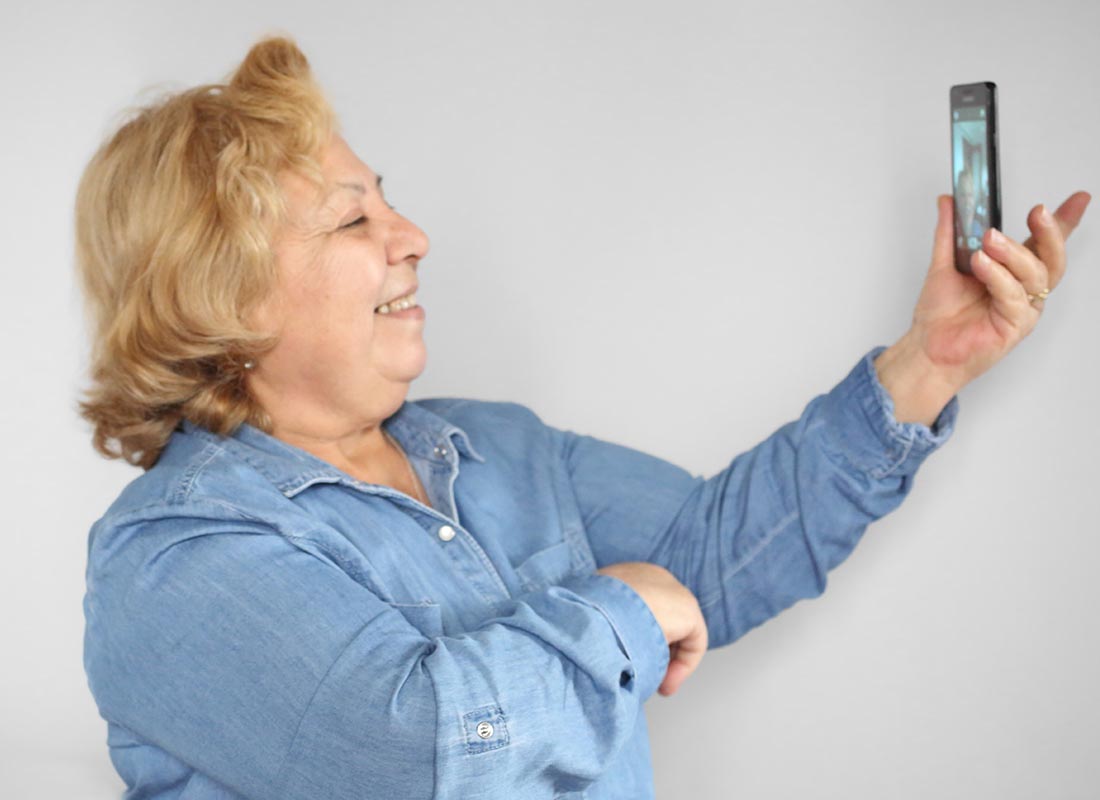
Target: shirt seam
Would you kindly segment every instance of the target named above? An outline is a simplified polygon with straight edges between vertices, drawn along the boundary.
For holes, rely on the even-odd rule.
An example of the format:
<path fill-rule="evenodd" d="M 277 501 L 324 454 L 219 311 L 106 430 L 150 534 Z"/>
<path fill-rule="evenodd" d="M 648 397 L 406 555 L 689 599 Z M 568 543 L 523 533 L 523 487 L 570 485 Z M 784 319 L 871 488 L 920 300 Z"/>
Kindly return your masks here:
<path fill-rule="evenodd" d="M 359 638 L 363 632 L 373 621 L 372 619 L 361 626 L 334 658 L 325 672 L 320 678 L 298 720 L 290 742 L 281 760 L 275 783 L 276 789 L 276 796 L 282 796 L 285 784 L 290 779 L 286 771 L 290 767 L 289 760 L 293 752 L 303 724 L 317 697 L 332 671 L 351 647 Z"/>
<path fill-rule="evenodd" d="M 285 532 L 274 526 L 271 521 L 249 513 L 224 501 L 210 497 L 191 497 L 187 498 L 186 505 L 199 506 L 213 506 L 229 512 L 234 516 L 224 521 L 230 522 L 236 519 L 259 523 L 270 528 L 273 535 L 279 535 L 289 539 L 309 541 L 321 547 L 321 542 L 307 535 Z M 161 509 L 171 512 L 171 516 L 178 516 L 182 503 L 161 499 L 127 510 L 108 520 L 104 518 L 101 522 L 108 522 L 112 528 L 120 528 L 133 523 L 143 521 L 141 518 L 148 512 L 155 509 Z M 160 516 L 148 521 L 159 522 L 166 517 Z"/>
<path fill-rule="evenodd" d="M 190 499 L 196 483 L 204 470 L 224 449 L 218 442 L 208 441 L 205 447 L 188 467 L 183 474 L 172 498 L 173 502 L 185 502 Z"/>
<path fill-rule="evenodd" d="M 800 518 L 800 511 L 795 509 L 775 523 L 756 545 L 751 548 L 721 579 L 721 585 L 714 595 L 699 603 L 701 610 L 712 606 L 721 600 L 724 595 L 722 588 L 727 582 L 731 580 L 747 566 L 783 532 L 791 523 Z"/>

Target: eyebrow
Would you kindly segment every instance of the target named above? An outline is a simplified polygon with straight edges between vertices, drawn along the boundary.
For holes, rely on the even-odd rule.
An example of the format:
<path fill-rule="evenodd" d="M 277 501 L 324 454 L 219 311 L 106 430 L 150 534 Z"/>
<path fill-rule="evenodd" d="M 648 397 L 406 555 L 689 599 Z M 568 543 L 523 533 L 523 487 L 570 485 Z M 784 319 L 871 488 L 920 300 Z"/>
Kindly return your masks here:
<path fill-rule="evenodd" d="M 337 182 L 335 185 L 340 188 L 345 188 L 353 190 L 361 194 L 365 194 L 367 190 L 363 183 L 355 182 Z M 379 174 L 376 177 L 376 187 L 380 189 L 383 179 L 383 175 Z"/>

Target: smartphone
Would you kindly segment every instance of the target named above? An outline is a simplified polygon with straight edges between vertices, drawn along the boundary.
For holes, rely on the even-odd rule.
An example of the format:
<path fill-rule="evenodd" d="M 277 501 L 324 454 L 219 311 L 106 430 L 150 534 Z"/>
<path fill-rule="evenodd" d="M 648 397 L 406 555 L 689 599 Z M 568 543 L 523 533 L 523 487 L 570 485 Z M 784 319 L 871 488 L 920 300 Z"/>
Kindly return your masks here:
<path fill-rule="evenodd" d="M 971 274 L 970 260 L 972 253 L 980 248 L 987 228 L 1001 229 L 1001 202 L 999 169 L 996 85 L 990 81 L 952 86 L 950 91 L 952 164 L 954 204 L 955 266 L 961 272 Z"/>

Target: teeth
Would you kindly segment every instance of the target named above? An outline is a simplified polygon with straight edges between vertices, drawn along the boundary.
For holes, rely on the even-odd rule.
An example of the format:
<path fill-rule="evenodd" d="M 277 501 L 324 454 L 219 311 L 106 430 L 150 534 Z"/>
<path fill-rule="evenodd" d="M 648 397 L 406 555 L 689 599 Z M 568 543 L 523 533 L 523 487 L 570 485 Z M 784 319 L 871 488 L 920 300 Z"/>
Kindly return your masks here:
<path fill-rule="evenodd" d="M 400 311 L 412 307 L 416 305 L 416 296 L 414 292 L 401 298 L 396 299 L 387 304 L 383 304 L 376 309 L 376 313 L 383 314 L 388 314 L 392 311 Z"/>

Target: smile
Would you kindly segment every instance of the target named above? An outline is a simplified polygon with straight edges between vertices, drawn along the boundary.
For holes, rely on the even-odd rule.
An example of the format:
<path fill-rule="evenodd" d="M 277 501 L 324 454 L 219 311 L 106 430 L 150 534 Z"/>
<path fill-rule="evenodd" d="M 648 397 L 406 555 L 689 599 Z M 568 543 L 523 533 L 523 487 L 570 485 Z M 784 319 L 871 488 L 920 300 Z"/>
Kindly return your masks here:
<path fill-rule="evenodd" d="M 384 314 L 388 314 L 394 311 L 401 311 L 416 306 L 416 297 L 415 292 L 394 300 L 389 303 L 385 303 L 375 309 L 375 313 Z"/>

